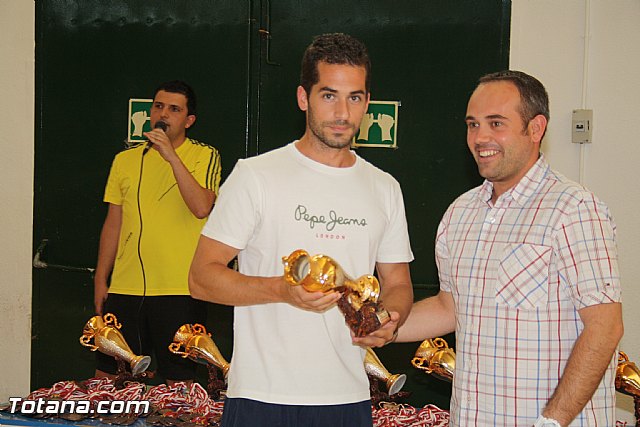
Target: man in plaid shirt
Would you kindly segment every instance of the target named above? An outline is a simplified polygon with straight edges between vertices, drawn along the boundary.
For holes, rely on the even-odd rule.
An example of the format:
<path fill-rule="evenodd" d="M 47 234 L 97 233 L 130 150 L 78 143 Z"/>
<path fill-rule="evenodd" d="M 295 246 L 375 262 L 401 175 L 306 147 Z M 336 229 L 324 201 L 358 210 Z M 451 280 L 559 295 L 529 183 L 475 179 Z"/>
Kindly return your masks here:
<path fill-rule="evenodd" d="M 623 332 L 615 227 L 607 206 L 592 193 L 551 169 L 539 149 L 549 118 L 548 96 L 544 87 L 538 80 L 522 72 L 505 71 L 483 76 L 469 101 L 466 115 L 467 143 L 486 182 L 461 196 L 448 208 L 437 231 L 436 256 L 440 281 L 440 293 L 416 303 L 407 321 L 400 329 L 396 341 L 404 342 L 430 338 L 456 331 L 456 362 L 451 403 L 451 426 L 615 426 L 615 392 L 614 383 L 618 344 Z"/>

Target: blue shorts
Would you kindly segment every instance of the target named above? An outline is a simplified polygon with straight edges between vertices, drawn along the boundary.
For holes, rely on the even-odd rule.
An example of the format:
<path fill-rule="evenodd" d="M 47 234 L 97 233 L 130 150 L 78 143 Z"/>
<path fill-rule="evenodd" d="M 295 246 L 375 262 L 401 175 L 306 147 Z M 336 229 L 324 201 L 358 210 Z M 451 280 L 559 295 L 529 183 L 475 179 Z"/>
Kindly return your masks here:
<path fill-rule="evenodd" d="M 337 405 L 284 405 L 267 403 L 241 398 L 226 398 L 224 405 L 224 410 L 220 427 L 373 427 L 371 400 L 356 403 Z"/>

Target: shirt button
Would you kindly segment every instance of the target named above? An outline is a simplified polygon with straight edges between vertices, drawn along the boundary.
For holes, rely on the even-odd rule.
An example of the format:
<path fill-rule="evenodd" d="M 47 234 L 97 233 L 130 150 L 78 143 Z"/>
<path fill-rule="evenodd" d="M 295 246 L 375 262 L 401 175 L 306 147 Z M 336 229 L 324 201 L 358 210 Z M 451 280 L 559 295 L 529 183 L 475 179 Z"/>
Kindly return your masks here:
<path fill-rule="evenodd" d="M 490 217 L 488 220 L 489 223 L 493 224 L 495 223 L 495 219 L 494 217 Z"/>

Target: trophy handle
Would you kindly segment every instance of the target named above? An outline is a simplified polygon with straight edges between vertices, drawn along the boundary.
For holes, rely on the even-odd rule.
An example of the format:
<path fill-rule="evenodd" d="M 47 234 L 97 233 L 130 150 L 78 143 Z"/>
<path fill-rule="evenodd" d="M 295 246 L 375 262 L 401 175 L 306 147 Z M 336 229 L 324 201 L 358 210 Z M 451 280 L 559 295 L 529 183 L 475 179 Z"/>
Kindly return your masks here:
<path fill-rule="evenodd" d="M 180 351 L 181 344 L 179 343 L 174 343 L 176 342 L 172 343 L 168 346 L 169 351 L 177 355 L 179 355 L 183 358 L 188 358 L 189 354 L 183 351 Z"/>
<path fill-rule="evenodd" d="M 95 351 L 99 349 L 98 348 L 96 345 L 92 344 L 89 341 L 94 337 L 92 336 L 82 335 L 79 339 L 80 342 L 83 346 L 88 347 L 89 347 L 91 351 Z"/>
<path fill-rule="evenodd" d="M 104 322 L 107 325 L 113 326 L 117 328 L 117 329 L 121 329 L 121 324 L 117 322 L 117 318 L 114 314 L 110 313 L 108 313 L 103 316 Z"/>
<path fill-rule="evenodd" d="M 200 324 L 196 323 L 192 325 L 193 331 L 197 334 L 201 334 L 211 336 L 211 334 L 207 332 L 206 327 Z"/>
<path fill-rule="evenodd" d="M 412 365 L 416 368 L 424 371 L 429 374 L 431 374 L 433 370 L 428 366 L 430 362 L 426 359 L 421 357 L 414 357 L 411 361 Z M 423 366 L 426 361 L 427 366 Z"/>
<path fill-rule="evenodd" d="M 442 349 L 449 348 L 448 343 L 443 338 L 437 337 L 438 338 L 433 338 L 432 340 L 434 344 L 437 348 Z"/>

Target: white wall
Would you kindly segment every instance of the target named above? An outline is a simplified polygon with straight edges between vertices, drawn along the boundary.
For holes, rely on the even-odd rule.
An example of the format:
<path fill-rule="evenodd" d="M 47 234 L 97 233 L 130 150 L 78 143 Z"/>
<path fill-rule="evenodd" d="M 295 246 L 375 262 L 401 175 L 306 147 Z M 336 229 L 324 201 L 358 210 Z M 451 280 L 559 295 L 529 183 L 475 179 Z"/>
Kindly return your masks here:
<path fill-rule="evenodd" d="M 9 396 L 22 396 L 29 392 L 30 370 L 31 292 L 31 265 L 33 190 L 34 134 L 34 1 L 14 0 L 0 0 L 0 73 L 0 93 L 2 97 L 0 104 L 0 197 L 2 204 L 0 211 L 0 226 L 2 230 L 0 249 L 0 402 L 7 401 Z"/>
<path fill-rule="evenodd" d="M 640 366 L 640 330 L 635 329 L 640 323 L 640 310 L 633 306 L 640 301 L 640 288 L 634 284 L 640 276 L 640 222 L 637 218 L 640 207 L 640 180 L 639 176 L 640 144 L 637 131 L 632 127 L 639 121 L 640 105 L 640 0 L 513 0 L 511 38 L 511 68 L 522 70 L 538 77 L 546 86 L 551 100 L 551 121 L 543 149 L 553 167 L 576 181 L 581 181 L 609 205 L 618 227 L 618 246 L 623 289 L 623 309 L 625 332 L 620 348 Z M 594 111 L 593 143 L 582 147 L 571 143 L 570 127 L 572 109 L 588 108 Z M 634 423 L 632 398 L 618 394 L 619 419 Z"/>
<path fill-rule="evenodd" d="M 618 226 L 620 261 L 623 283 L 625 334 L 621 346 L 631 359 L 640 364 L 640 331 L 634 329 L 640 323 L 640 311 L 633 307 L 640 299 L 640 289 L 633 281 L 640 276 L 640 221 L 635 220 L 640 206 L 640 180 L 636 176 L 640 151 L 640 143 L 634 133 L 640 102 L 640 0 L 512 0 L 511 67 L 536 75 L 546 85 L 551 97 L 552 118 L 543 148 L 552 166 L 576 181 L 580 180 L 606 201 L 612 210 Z M 0 105 L 0 183 L 0 198 L 3 202 L 0 222 L 4 235 L 0 249 L 0 401 L 6 401 L 8 396 L 25 395 L 29 392 L 32 233 L 34 86 L 34 2 L 26 0 L 0 0 L 0 90 L 5 97 Z M 582 147 L 570 143 L 571 110 L 582 107 L 594 109 L 594 144 Z M 620 395 L 621 417 L 631 422 L 633 410 L 631 399 Z"/>

